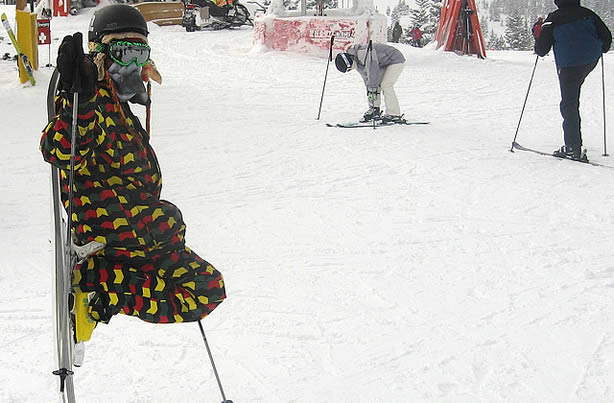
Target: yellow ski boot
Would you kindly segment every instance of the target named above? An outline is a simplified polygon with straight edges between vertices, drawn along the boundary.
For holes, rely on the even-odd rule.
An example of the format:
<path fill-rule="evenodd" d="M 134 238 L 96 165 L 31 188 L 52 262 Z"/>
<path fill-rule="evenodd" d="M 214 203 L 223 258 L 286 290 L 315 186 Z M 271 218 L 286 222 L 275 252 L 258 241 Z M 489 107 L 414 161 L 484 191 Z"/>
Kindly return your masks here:
<path fill-rule="evenodd" d="M 75 334 L 76 342 L 78 343 L 90 340 L 93 331 L 97 324 L 95 320 L 91 318 L 88 312 L 89 308 L 89 302 L 95 293 L 93 292 L 86 293 L 76 289 L 74 295 L 75 301 L 73 310 L 75 326 Z"/>

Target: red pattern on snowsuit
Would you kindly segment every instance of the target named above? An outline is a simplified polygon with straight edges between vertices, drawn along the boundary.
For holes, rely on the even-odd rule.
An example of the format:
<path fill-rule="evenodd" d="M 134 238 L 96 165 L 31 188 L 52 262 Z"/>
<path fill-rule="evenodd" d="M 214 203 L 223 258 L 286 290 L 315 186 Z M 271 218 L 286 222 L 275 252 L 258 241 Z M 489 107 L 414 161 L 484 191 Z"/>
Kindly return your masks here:
<path fill-rule="evenodd" d="M 87 292 L 94 291 L 95 295 L 90 304 L 90 315 L 96 320 L 107 321 L 115 314 L 120 313 L 137 316 L 145 321 L 159 323 L 194 321 L 206 316 L 226 298 L 222 274 L 187 247 L 184 241 L 185 227 L 180 210 L 170 202 L 160 199 L 162 181 L 156 156 L 149 142 L 149 136 L 126 103 L 119 103 L 108 75 L 105 80 L 98 82 L 94 97 L 79 105 L 75 182 L 73 204 L 73 229 L 80 244 L 96 240 L 105 244 L 105 248 L 75 268 L 73 285 Z M 67 170 L 70 166 L 72 106 L 69 96 L 62 94 L 56 98 L 56 109 L 59 113 L 44 129 L 40 144 L 44 159 L 62 170 L 62 197 L 66 208 L 68 191 Z"/>

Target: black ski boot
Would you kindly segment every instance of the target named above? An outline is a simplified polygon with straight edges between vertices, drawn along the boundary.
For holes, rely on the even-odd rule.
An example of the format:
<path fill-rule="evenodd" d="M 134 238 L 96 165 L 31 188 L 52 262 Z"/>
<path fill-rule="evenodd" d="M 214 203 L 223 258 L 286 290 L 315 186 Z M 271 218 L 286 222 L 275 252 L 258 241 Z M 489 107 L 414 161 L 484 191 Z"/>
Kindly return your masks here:
<path fill-rule="evenodd" d="M 406 123 L 405 118 L 404 120 L 403 115 L 394 115 L 384 114 L 382 117 L 382 123 L 387 124 L 389 124 Z"/>
<path fill-rule="evenodd" d="M 586 154 L 586 150 L 582 150 L 580 146 L 567 146 L 563 145 L 560 149 L 553 151 L 553 156 L 561 158 L 566 158 L 581 162 L 587 162 L 589 161 Z"/>
<path fill-rule="evenodd" d="M 381 112 L 379 107 L 370 107 L 368 111 L 364 114 L 362 119 L 361 122 L 366 122 L 370 121 L 374 119 L 379 119 L 381 115 Z"/>

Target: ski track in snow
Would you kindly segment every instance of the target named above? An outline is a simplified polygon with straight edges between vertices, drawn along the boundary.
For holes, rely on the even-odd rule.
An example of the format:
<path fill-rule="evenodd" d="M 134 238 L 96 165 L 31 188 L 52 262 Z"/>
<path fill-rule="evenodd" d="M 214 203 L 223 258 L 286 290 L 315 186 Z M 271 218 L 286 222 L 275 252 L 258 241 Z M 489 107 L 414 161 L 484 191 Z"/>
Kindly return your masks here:
<path fill-rule="evenodd" d="M 152 56 L 163 76 L 163 86 L 153 85 L 152 138 L 164 175 L 163 196 L 180 206 L 188 226 L 187 244 L 223 272 L 230 297 L 203 323 L 228 398 L 238 402 L 609 402 L 614 400 L 614 332 L 614 261 L 612 255 L 614 177 L 609 170 L 520 152 L 509 152 L 535 58 L 530 52 L 489 52 L 486 60 L 399 45 L 409 61 L 396 87 L 406 119 L 431 121 L 431 125 L 348 130 L 324 127 L 324 123 L 356 120 L 366 108 L 364 87 L 358 74 L 341 75 L 330 65 L 321 121 L 315 121 L 326 63 L 325 59 L 252 49 L 250 30 L 186 33 L 181 27 L 151 27 Z M 13 63 L 0 62 L 4 147 L 0 149 L 3 258 L 0 264 L 1 402 L 54 402 L 57 382 L 53 360 L 48 169 L 36 147 L 46 120 L 44 98 L 50 70 L 38 69 L 36 87 L 17 84 Z M 74 372 L 78 402 L 219 402 L 221 398 L 196 324 L 157 326 L 118 315 L 107 325 L 99 325 L 87 347 L 85 365 Z M 561 145 L 558 89 L 552 56 L 540 59 L 517 142 L 547 152 Z M 602 153 L 601 65 L 584 84 L 582 102 L 583 134 L 590 159 L 612 165 Z M 53 20 L 54 53 L 63 35 L 87 28 L 90 9 L 77 16 Z M 607 86 L 608 106 L 614 101 L 614 86 Z M 614 64 L 614 56 L 607 54 L 606 69 Z M 46 47 L 39 57 L 46 63 Z"/>

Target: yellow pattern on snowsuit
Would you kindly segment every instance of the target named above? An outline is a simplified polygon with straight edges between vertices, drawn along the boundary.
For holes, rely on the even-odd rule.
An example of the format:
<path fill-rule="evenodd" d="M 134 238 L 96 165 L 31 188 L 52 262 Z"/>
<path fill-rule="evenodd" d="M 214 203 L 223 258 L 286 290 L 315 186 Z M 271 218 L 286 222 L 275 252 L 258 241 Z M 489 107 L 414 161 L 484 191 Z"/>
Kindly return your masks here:
<path fill-rule="evenodd" d="M 73 205 L 73 229 L 79 242 L 83 244 L 95 240 L 106 244 L 105 248 L 75 268 L 73 284 L 83 291 L 93 291 L 97 294 L 90 303 L 90 313 L 96 320 L 107 321 L 115 314 L 120 313 L 137 316 L 146 321 L 158 323 L 192 321 L 205 317 L 226 297 L 222 274 L 187 247 L 184 242 L 185 227 L 180 210 L 170 202 L 160 199 L 162 181 L 156 156 L 149 142 L 149 136 L 126 103 L 119 103 L 108 77 L 97 84 L 95 96 L 79 105 L 77 150 Z M 62 94 L 56 98 L 56 109 L 59 113 L 44 129 L 40 144 L 44 159 L 61 169 L 63 202 L 67 207 L 68 184 L 66 172 L 70 165 L 72 106 L 68 96 Z"/>

